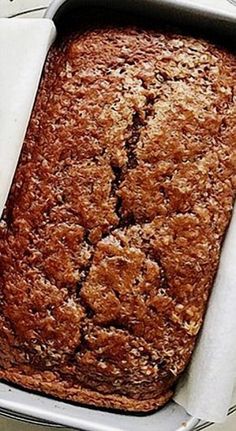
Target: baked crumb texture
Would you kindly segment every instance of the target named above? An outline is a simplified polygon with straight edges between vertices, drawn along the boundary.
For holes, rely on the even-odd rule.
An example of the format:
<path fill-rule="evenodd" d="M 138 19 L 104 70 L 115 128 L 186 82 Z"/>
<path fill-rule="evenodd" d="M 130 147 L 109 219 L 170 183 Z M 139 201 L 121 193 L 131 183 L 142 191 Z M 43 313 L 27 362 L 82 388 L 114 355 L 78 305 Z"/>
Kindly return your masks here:
<path fill-rule="evenodd" d="M 235 100 L 236 60 L 233 55 L 206 42 L 188 37 L 134 29 L 98 29 L 73 37 L 51 51 L 46 67 L 15 178 L 1 225 L 0 377 L 28 388 L 68 400 L 96 406 L 133 411 L 151 411 L 161 406 L 171 397 L 173 384 L 188 362 L 201 324 L 218 262 L 221 242 L 231 215 L 235 190 L 236 156 L 236 105 Z"/>

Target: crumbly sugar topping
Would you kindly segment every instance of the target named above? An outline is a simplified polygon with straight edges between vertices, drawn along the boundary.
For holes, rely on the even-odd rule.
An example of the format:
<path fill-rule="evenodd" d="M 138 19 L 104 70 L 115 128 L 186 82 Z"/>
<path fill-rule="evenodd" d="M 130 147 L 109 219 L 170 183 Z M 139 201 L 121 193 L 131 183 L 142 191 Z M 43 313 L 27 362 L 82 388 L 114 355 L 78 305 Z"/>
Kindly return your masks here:
<path fill-rule="evenodd" d="M 206 42 L 189 37 L 137 29 L 112 29 L 95 30 L 74 36 L 50 52 L 14 181 L 0 228 L 1 276 L 1 369 L 21 369 L 28 375 L 41 371 L 70 387 L 78 386 L 97 391 L 100 395 L 115 394 L 137 400 L 146 400 L 157 397 L 169 389 L 188 362 L 201 324 L 219 259 L 221 242 L 231 215 L 236 185 L 236 60 L 233 55 Z"/>

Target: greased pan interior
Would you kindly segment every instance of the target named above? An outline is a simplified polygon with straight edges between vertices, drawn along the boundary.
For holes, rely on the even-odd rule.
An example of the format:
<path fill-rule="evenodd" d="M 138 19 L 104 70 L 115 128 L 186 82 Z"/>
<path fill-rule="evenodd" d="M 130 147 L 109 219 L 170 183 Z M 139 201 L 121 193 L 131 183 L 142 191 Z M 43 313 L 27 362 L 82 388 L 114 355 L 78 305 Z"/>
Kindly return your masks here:
<path fill-rule="evenodd" d="M 218 10 L 208 6 L 203 7 L 196 2 L 177 0 L 54 0 L 45 12 L 45 18 L 53 19 L 56 25 L 58 33 L 65 28 L 71 28 L 71 24 L 74 23 L 81 25 L 85 24 L 85 18 L 87 22 L 91 22 L 96 14 L 105 16 L 111 21 L 115 21 L 120 20 L 125 23 L 136 22 L 150 26 L 165 25 L 177 27 L 192 35 L 208 38 L 220 43 L 229 45 L 230 48 L 235 49 L 236 25 L 235 27 L 236 12 L 233 14 L 230 7 L 229 11 Z"/>

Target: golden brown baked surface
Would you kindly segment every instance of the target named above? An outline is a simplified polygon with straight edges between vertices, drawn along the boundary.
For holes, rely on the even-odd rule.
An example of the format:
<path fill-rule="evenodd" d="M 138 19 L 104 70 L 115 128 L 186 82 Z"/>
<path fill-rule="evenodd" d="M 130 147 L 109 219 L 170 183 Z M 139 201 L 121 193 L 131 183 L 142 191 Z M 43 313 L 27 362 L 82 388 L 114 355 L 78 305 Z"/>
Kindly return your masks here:
<path fill-rule="evenodd" d="M 221 241 L 230 218 L 235 191 L 236 109 L 235 99 L 236 61 L 232 55 L 208 43 L 188 37 L 126 28 L 95 30 L 76 36 L 51 50 L 1 227 L 0 250 L 1 254 L 0 353 L 0 377 L 27 387 L 65 399 L 92 405 L 137 411 L 149 411 L 162 405 L 171 397 L 173 384 L 188 362 L 200 327 L 219 258 Z"/>

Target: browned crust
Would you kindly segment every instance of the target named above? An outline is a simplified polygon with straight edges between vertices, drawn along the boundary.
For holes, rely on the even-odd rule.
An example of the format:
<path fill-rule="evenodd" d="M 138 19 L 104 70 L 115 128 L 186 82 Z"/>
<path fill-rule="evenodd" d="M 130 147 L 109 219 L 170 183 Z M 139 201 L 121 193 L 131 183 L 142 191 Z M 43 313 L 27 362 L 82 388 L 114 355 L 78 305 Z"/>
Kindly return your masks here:
<path fill-rule="evenodd" d="M 42 373 L 31 376 L 23 375 L 19 372 L 12 370 L 2 373 L 0 371 L 0 378 L 16 384 L 28 389 L 40 392 L 62 399 L 86 405 L 103 408 L 133 412 L 151 412 L 160 408 L 170 400 L 173 394 L 173 390 L 168 390 L 157 397 L 146 400 L 136 400 L 128 397 L 109 394 L 110 395 L 102 395 L 98 392 L 89 390 L 78 386 L 68 387 L 66 381 L 54 380 L 50 381 L 50 379 Z"/>
<path fill-rule="evenodd" d="M 203 317 L 219 259 L 221 242 L 231 215 L 235 193 L 236 156 L 236 114 L 235 95 L 236 61 L 233 55 L 206 42 L 183 36 L 133 29 L 114 29 L 93 30 L 76 36 L 53 48 L 49 57 L 24 145 L 22 154 L 0 228 L 0 371 L 2 378 L 64 399 L 99 406 L 126 410 L 149 411 L 159 407 L 170 398 L 174 383 L 189 361 Z"/>

